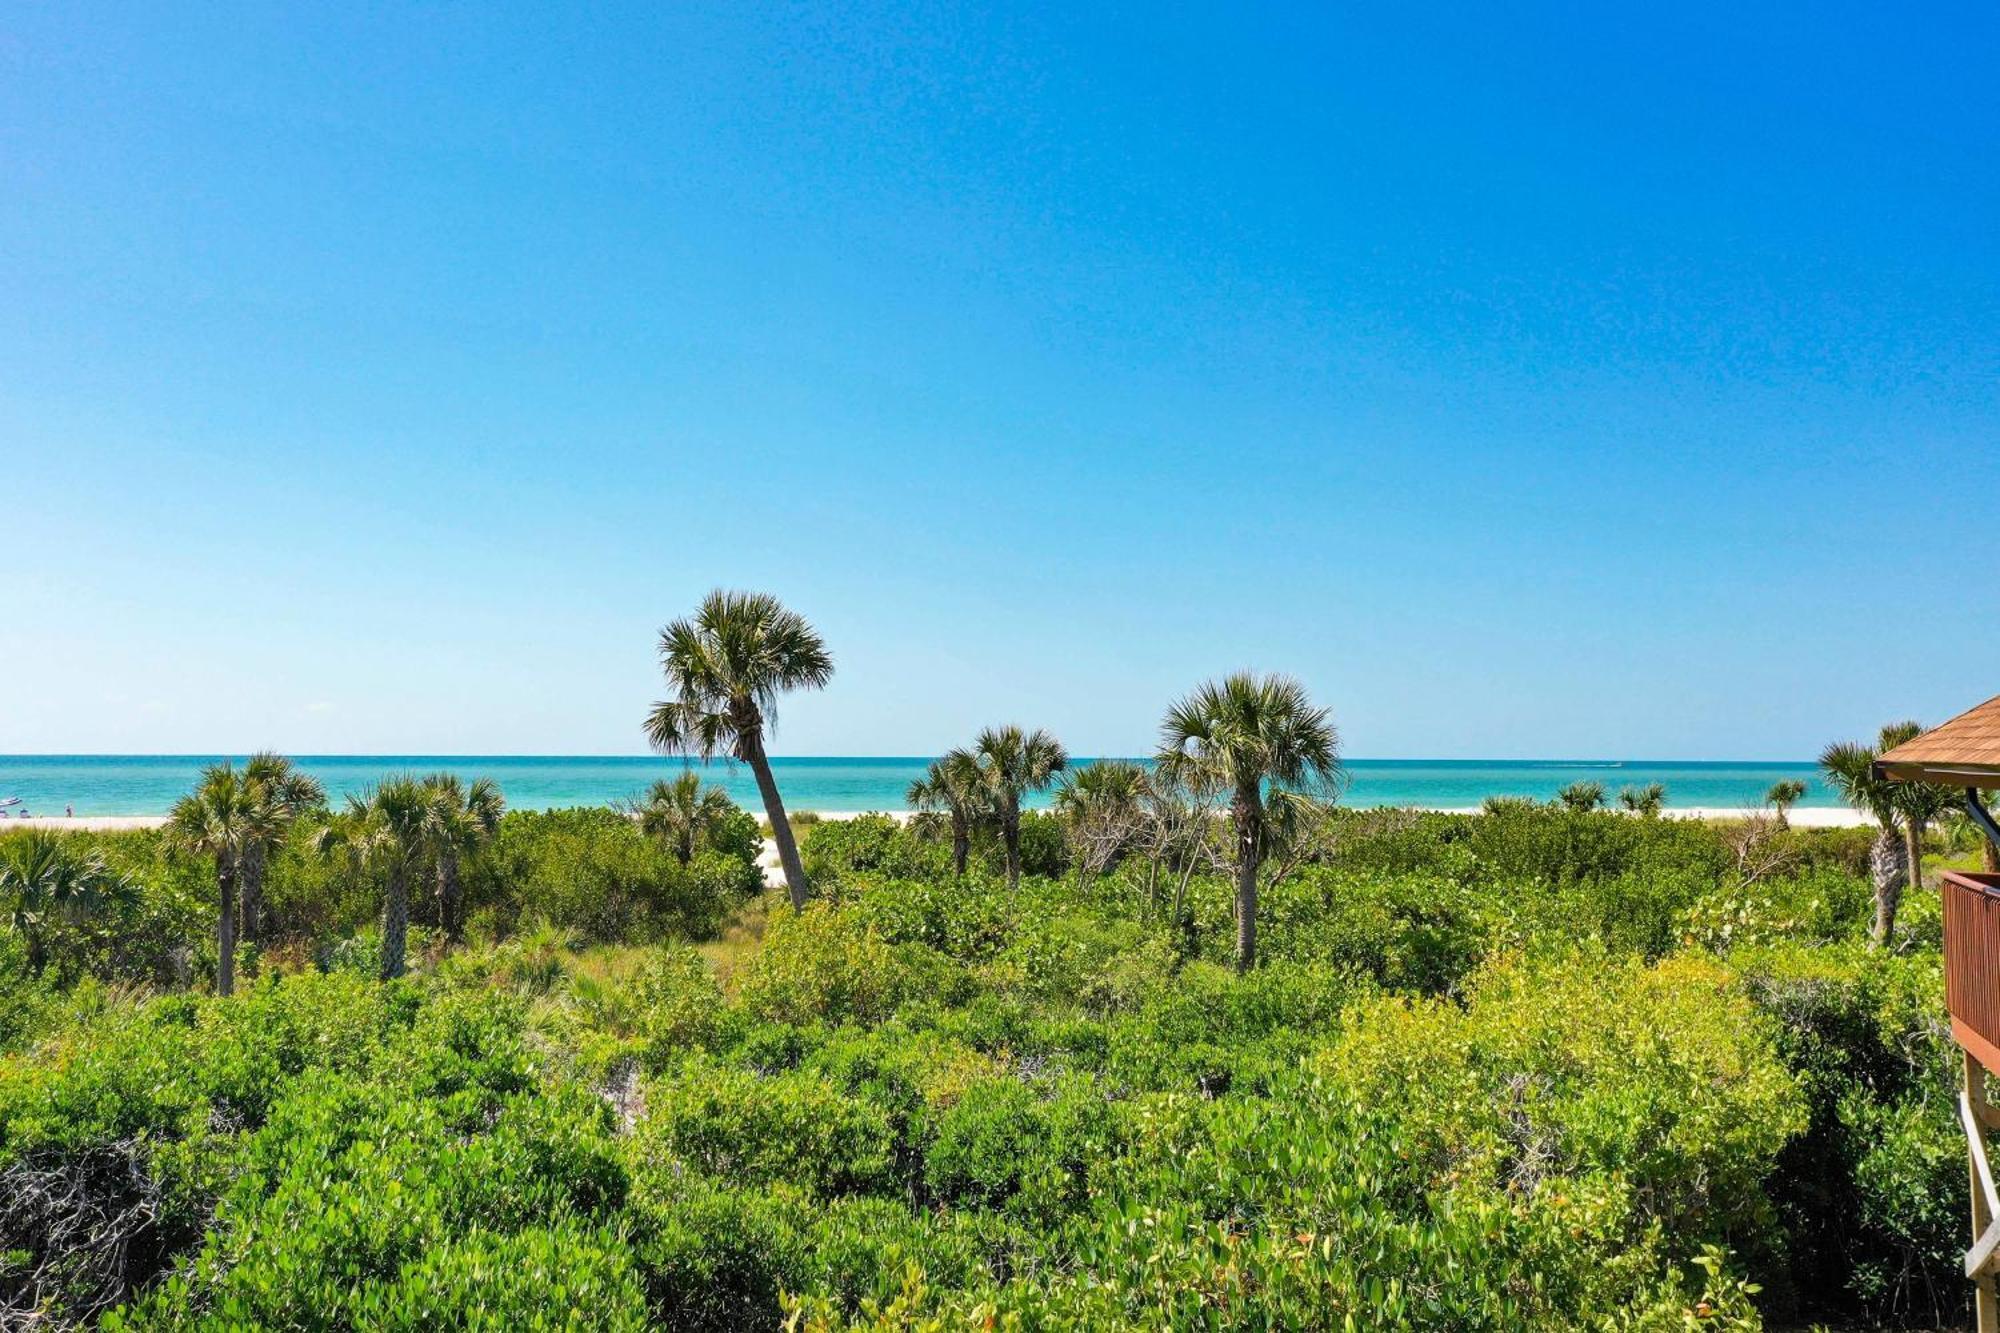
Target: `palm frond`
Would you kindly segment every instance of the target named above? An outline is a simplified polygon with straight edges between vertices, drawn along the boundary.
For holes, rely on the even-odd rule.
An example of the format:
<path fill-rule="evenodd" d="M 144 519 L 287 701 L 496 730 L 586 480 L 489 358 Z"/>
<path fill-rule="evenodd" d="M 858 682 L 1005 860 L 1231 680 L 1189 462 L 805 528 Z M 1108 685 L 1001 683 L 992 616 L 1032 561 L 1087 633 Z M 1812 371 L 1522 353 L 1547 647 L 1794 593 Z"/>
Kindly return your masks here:
<path fill-rule="evenodd" d="M 676 620 L 661 629 L 659 650 L 663 674 L 672 697 L 655 705 L 644 726 L 650 743 L 662 753 L 695 755 L 707 759 L 726 752 L 742 758 L 753 733 L 758 739 L 775 731 L 777 702 L 786 691 L 823 688 L 831 679 L 834 663 L 821 637 L 804 618 L 767 594 L 717 590 L 709 594 L 693 616 Z"/>

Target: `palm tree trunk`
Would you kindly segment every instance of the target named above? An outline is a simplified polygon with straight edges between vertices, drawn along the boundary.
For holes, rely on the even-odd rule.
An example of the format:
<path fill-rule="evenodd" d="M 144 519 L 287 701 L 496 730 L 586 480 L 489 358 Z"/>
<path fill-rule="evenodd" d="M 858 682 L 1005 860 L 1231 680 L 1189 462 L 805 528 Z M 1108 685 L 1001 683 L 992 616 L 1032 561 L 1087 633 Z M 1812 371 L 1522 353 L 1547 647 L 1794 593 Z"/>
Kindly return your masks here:
<path fill-rule="evenodd" d="M 233 995 L 235 954 L 237 943 L 237 923 L 236 916 L 238 887 L 235 867 L 231 866 L 225 856 L 218 859 L 218 893 L 219 897 L 217 990 L 219 996 Z"/>
<path fill-rule="evenodd" d="M 1257 942 L 1258 877 L 1262 849 L 1261 826 L 1261 792 L 1240 790 L 1235 797 L 1233 813 L 1238 842 L 1237 855 L 1236 916 L 1237 935 L 1236 965 L 1238 973 L 1246 973 L 1255 966 Z"/>
<path fill-rule="evenodd" d="M 407 867 L 399 861 L 391 868 L 385 903 L 382 937 L 381 977 L 386 981 L 404 976 L 408 914 Z"/>
<path fill-rule="evenodd" d="M 455 945 L 461 942 L 463 933 L 462 888 L 457 855 L 447 850 L 438 857 L 438 885 L 441 925 L 449 942 Z"/>
<path fill-rule="evenodd" d="M 969 852 L 969 829 L 967 819 L 963 811 L 955 808 L 951 812 L 952 858 L 955 878 L 961 879 L 965 876 Z"/>
<path fill-rule="evenodd" d="M 1906 861 L 1908 868 L 1907 884 L 1912 891 L 1920 891 L 1922 887 L 1922 847 L 1923 825 L 1915 819 L 1905 818 L 1904 831 Z"/>
<path fill-rule="evenodd" d="M 1880 947 L 1886 944 L 1892 933 L 1906 876 L 1905 860 L 1907 852 L 1892 822 L 1885 822 L 1870 849 L 1870 874 L 1875 893 L 1876 907 L 1875 921 L 1871 933 L 1871 946 Z"/>
<path fill-rule="evenodd" d="M 246 850 L 241 874 L 239 934 L 243 940 L 254 942 L 260 938 L 264 860 L 263 849 L 254 845 Z"/>
<path fill-rule="evenodd" d="M 1182 929 L 1186 957 L 1193 958 L 1198 954 L 1196 925 L 1193 914 L 1187 910 L 1186 904 L 1188 888 L 1196 868 L 1196 861 L 1190 856 L 1181 868 L 1175 886 L 1170 914 L 1174 925 Z"/>
<path fill-rule="evenodd" d="M 769 766 L 759 730 L 747 729 L 739 732 L 741 756 L 752 768 L 779 853 L 793 906 L 801 910 L 806 904 L 809 886 L 780 794 Z"/>
<path fill-rule="evenodd" d="M 1020 817 L 1018 797 L 1010 793 L 1003 809 L 1003 833 L 1006 875 L 1010 892 L 1017 890 L 1021 874 L 1020 839 Z"/>

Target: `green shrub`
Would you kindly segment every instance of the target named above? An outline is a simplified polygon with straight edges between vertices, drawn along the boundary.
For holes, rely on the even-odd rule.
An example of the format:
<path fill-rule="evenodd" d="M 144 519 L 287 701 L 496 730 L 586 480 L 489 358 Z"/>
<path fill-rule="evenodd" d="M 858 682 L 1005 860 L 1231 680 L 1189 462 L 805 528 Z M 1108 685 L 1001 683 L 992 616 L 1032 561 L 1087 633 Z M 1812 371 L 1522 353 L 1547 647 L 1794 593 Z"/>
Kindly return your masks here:
<path fill-rule="evenodd" d="M 804 1279 L 804 1242 L 799 1230 L 808 1211 L 798 1196 L 724 1185 L 703 1177 L 643 1172 L 635 1192 L 631 1246 L 644 1277 L 650 1311 L 658 1326 L 695 1333 L 718 1333 L 779 1325 L 782 1290 L 799 1286 Z"/>
<path fill-rule="evenodd" d="M 1052 879 L 1062 876 L 1069 868 L 1071 860 L 1065 827 L 1060 817 L 1049 811 L 1027 811 L 1021 817 L 1020 846 L 1023 875 Z"/>
<path fill-rule="evenodd" d="M 200 972 L 204 958 L 212 962 L 214 881 L 207 866 L 170 857 L 156 829 L 110 832 L 77 832 L 60 835 L 88 855 L 101 856 L 107 869 L 129 890 L 107 896 L 93 911 L 72 915 L 56 912 L 43 921 L 48 957 L 48 982 L 65 985 L 85 976 L 182 986 Z M 28 836 L 28 830 L 0 828 L 0 843 Z"/>
<path fill-rule="evenodd" d="M 745 964 L 737 992 L 746 1014 L 757 1020 L 779 1023 L 871 1023 L 887 1018 L 904 999 L 953 985 L 948 965 L 921 945 L 891 945 L 865 924 L 856 912 L 831 904 L 814 901 L 801 912 L 782 905 L 770 916 L 760 950 Z"/>
<path fill-rule="evenodd" d="M 716 932 L 725 913 L 762 885 L 753 858 L 711 850 L 683 868 L 668 849 L 644 836 L 631 819 L 602 807 L 541 812 L 509 811 L 490 850 L 467 877 L 467 907 L 487 910 L 487 919 L 507 930 L 528 921 L 546 921 L 594 942 L 708 938 Z"/>
<path fill-rule="evenodd" d="M 1407 1126 L 1435 1139 L 1449 1168 L 1506 1187 L 1538 1193 L 1552 1177 L 1600 1179 L 1630 1192 L 1633 1233 L 1658 1222 L 1686 1259 L 1703 1243 L 1751 1241 L 1768 1230 L 1773 1217 L 1762 1186 L 1784 1144 L 1807 1122 L 1804 1098 L 1779 1058 L 1773 1034 L 1727 969 L 1696 958 L 1678 958 L 1652 966 L 1589 952 L 1573 958 L 1493 965 L 1473 980 L 1465 1007 L 1385 1000 L 1360 1008 L 1322 1068 L 1364 1103 L 1398 1111 Z"/>
<path fill-rule="evenodd" d="M 1746 991 L 1772 1019 L 1780 1051 L 1806 1094 L 1810 1125 L 1783 1153 L 1769 1185 L 1783 1225 L 1769 1280 L 1778 1307 L 1811 1316 L 1858 1309 L 1876 1317 L 1931 1324 L 1956 1321 L 1967 1295 L 1957 1266 L 1962 1249 L 1963 1140 L 1956 1119 L 1958 1053 L 1944 1024 L 1941 959 L 1935 954 L 1898 955 L 1852 942 L 1835 947 L 1788 944 L 1733 954 Z"/>
<path fill-rule="evenodd" d="M 925 1181 L 932 1195 L 949 1205 L 987 1207 L 1009 1205 L 1023 1217 L 1047 1228 L 1084 1204 L 1093 1170 L 1115 1152 L 1114 1122 L 1104 1092 L 1087 1078 L 1058 1078 L 1045 1088 L 1035 1088 L 1012 1076 L 973 1081 L 937 1115 L 925 1161 Z"/>
<path fill-rule="evenodd" d="M 908 825 L 885 814 L 867 814 L 848 819 L 832 819 L 815 822 L 805 829 L 801 849 L 802 863 L 817 892 L 836 895 L 853 876 L 864 874 L 907 879 L 943 875 L 949 862 L 949 847 L 920 839 Z"/>
<path fill-rule="evenodd" d="M 891 1133 L 889 1117 L 879 1105 L 846 1094 L 822 1076 L 806 1070 L 764 1075 L 692 1059 L 648 1085 L 641 1152 L 656 1172 L 675 1162 L 713 1178 L 741 1184 L 787 1183 L 817 1195 L 868 1191 L 882 1186 L 889 1178 Z"/>
<path fill-rule="evenodd" d="M 1855 934 L 1872 902 L 1872 890 L 1864 879 L 1832 867 L 1819 867 L 1745 885 L 1733 879 L 1695 899 L 1682 913 L 1681 936 L 1686 943 L 1717 951 L 1797 940 L 1828 943 Z"/>
<path fill-rule="evenodd" d="M 1456 878 L 1427 875 L 1361 875 L 1330 867 L 1308 866 L 1266 890 L 1260 903 L 1260 929 L 1265 956 L 1299 962 L 1315 962 L 1371 974 L 1386 987 L 1436 994 L 1452 991 L 1485 955 L 1495 907 Z M 1217 931 L 1217 950 L 1227 947 L 1227 940 Z"/>
<path fill-rule="evenodd" d="M 890 943 L 918 943 L 966 963 L 991 959 L 1024 929 L 1024 923 L 1039 924 L 1040 901 L 1030 891 L 1009 895 L 1003 882 L 977 873 L 961 880 L 942 877 L 912 878 L 852 875 L 843 890 L 859 919 Z"/>
<path fill-rule="evenodd" d="M 577 1229 L 610 1220 L 622 1205 L 627 1179 L 606 1132 L 604 1107 L 581 1089 L 551 1098 L 496 1094 L 487 1114 L 470 1122 L 453 1113 L 452 1100 L 363 1085 L 316 1070 L 275 1106 L 270 1122 L 246 1145 L 244 1171 L 222 1200 L 211 1236 L 186 1277 L 174 1279 L 136 1305 L 128 1326 L 145 1328 L 195 1325 L 266 1326 L 293 1323 L 303 1312 L 324 1327 L 419 1326 L 447 1310 L 460 1322 L 487 1306 L 497 1326 L 515 1318 L 549 1326 L 570 1306 L 552 1301 L 553 1289 L 607 1301 L 612 1326 L 637 1326 L 638 1284 L 610 1237 Z M 483 1261 L 504 1256 L 551 1274 L 565 1264 L 575 1269 L 538 1289 L 524 1277 L 486 1272 Z"/>
<path fill-rule="evenodd" d="M 1586 1192 L 1525 1206 L 1471 1186 L 1442 1187 L 1429 1177 L 1425 1156 L 1391 1119 L 1342 1098 L 1323 1084 L 1296 1081 L 1276 1100 L 1163 1098 L 1134 1109 L 1130 1153 L 1104 1176 L 1088 1217 L 1066 1227 L 1061 1262 L 1031 1252 L 971 1273 L 933 1270 L 922 1257 L 904 1266 L 899 1281 L 848 1309 L 828 1293 L 807 1291 L 794 1301 L 802 1327 L 890 1329 L 973 1326 L 1320 1329 L 1377 1328 L 1509 1329 L 1755 1327 L 1747 1292 L 1713 1253 L 1697 1256 L 1717 1269 L 1712 1279 L 1668 1263 L 1648 1239 L 1624 1236 L 1613 1209 Z"/>
<path fill-rule="evenodd" d="M 636 986 L 640 1034 L 645 1041 L 648 1067 L 657 1072 L 688 1051 L 706 1049 L 717 1043 L 731 1023 L 723 992 L 707 962 L 692 948 L 663 948 L 643 967 Z"/>
<path fill-rule="evenodd" d="M 0 1055 L 17 1049 L 43 1029 L 58 1004 L 61 991 L 55 978 L 33 976 L 27 964 L 26 950 L 18 936 L 0 933 Z"/>

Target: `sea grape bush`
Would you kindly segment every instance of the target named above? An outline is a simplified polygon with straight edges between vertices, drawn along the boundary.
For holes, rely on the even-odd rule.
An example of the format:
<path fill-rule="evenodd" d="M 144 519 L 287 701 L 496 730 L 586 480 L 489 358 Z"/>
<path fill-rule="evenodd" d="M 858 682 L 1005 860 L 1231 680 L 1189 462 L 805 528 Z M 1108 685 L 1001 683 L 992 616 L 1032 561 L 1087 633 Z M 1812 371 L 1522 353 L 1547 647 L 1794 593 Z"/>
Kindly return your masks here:
<path fill-rule="evenodd" d="M 1023 881 L 1010 890 L 988 847 L 958 879 L 938 842 L 888 820 L 823 821 L 801 829 L 818 898 L 796 911 L 777 893 L 740 918 L 755 850 L 736 831 L 682 866 L 608 811 L 510 816 L 466 879 L 475 941 L 456 951 L 418 924 L 409 978 L 375 981 L 369 891 L 288 842 L 271 867 L 275 933 L 231 999 L 207 993 L 198 912 L 174 925 L 202 878 L 143 834 L 100 839 L 141 890 L 130 911 L 58 946 L 41 978 L 0 938 L 0 1321 L 114 1328 L 1237 1329 L 1741 1329 L 1822 1321 L 1932 1327 L 1962 1318 L 1962 1173 L 1932 895 L 1913 895 L 1891 949 L 1866 947 L 1865 839 L 1807 830 L 1746 834 L 1687 822 L 1504 804 L 1487 814 L 1337 813 L 1310 854 L 1269 868 L 1259 967 L 1236 975 L 1226 862 L 1197 845 L 1162 874 L 1135 856 L 1074 872 L 1054 818 L 1023 821 Z"/>

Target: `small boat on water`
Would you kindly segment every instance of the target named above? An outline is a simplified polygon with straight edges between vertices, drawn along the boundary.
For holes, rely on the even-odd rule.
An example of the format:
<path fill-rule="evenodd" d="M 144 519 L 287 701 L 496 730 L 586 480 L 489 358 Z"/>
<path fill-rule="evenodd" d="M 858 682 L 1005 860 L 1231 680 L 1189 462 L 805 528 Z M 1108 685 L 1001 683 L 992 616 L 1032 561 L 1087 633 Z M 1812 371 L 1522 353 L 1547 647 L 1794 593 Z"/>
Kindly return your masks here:
<path fill-rule="evenodd" d="M 15 797 L 0 798 L 0 811 L 5 809 L 21 804 L 23 798 Z"/>

